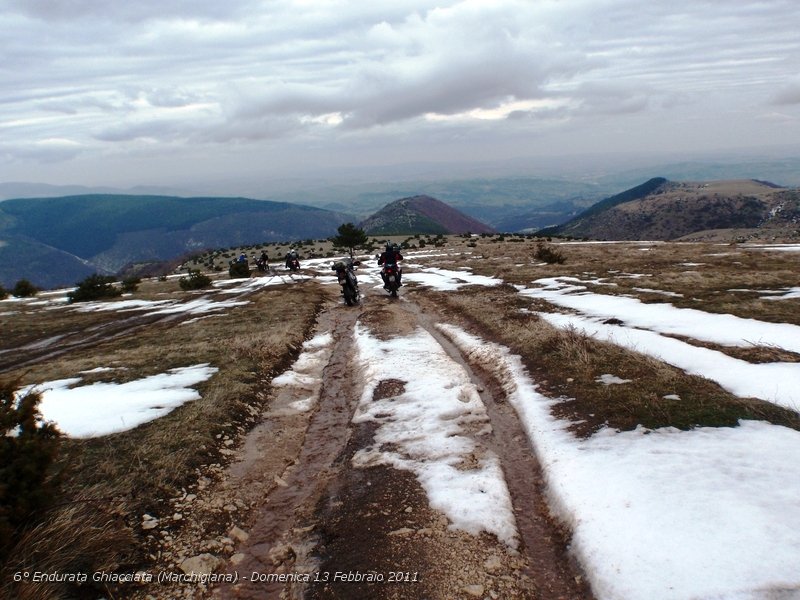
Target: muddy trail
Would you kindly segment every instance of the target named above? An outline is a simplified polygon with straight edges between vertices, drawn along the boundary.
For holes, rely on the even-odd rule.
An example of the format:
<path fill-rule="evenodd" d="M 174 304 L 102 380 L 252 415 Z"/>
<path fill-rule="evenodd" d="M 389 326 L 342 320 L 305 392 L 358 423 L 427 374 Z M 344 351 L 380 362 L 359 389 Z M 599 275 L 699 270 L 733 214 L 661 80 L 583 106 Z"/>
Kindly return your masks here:
<path fill-rule="evenodd" d="M 370 296 L 358 308 L 332 306 L 319 317 L 317 332 L 331 341 L 314 355 L 320 364 L 305 371 L 289 386 L 277 389 L 261 422 L 247 437 L 237 459 L 228 469 L 222 486 L 252 507 L 232 555 L 222 570 L 237 581 L 214 586 L 207 596 L 222 599 L 290 598 L 327 599 L 384 598 L 388 599 L 513 598 L 576 599 L 593 597 L 569 554 L 566 533 L 550 518 L 540 468 L 512 408 L 505 401 L 500 383 L 490 374 L 470 365 L 437 328 L 438 316 L 427 305 L 423 311 L 410 293 L 397 299 Z M 483 405 L 481 418 L 463 420 L 457 438 L 473 449 L 457 468 L 468 471 L 489 457 L 497 460 L 508 490 L 516 533 L 504 541 L 486 531 L 469 533 L 453 524 L 453 515 L 431 507 L 430 492 L 412 468 L 399 468 L 374 457 L 403 455 L 406 450 L 381 436 L 389 414 L 378 413 L 376 420 L 363 419 L 363 412 L 380 403 L 392 403 L 426 373 L 399 367 L 394 376 L 377 376 L 359 360 L 353 329 L 365 330 L 377 344 L 402 343 L 422 331 L 433 340 L 437 351 L 462 370 Z M 297 407 L 313 396 L 317 401 L 312 411 L 297 411 Z"/>

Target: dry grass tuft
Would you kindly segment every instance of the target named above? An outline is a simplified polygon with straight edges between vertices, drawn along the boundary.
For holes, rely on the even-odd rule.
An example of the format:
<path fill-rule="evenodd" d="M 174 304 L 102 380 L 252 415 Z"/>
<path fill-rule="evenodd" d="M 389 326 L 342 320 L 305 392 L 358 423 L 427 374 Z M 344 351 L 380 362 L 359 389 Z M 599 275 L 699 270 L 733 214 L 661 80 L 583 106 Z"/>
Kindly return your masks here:
<path fill-rule="evenodd" d="M 89 581 L 81 587 L 87 594 L 89 589 L 94 589 L 95 593 L 111 591 L 92 584 L 91 573 L 118 570 L 130 557 L 124 552 L 132 547 L 133 535 L 120 514 L 113 511 L 111 502 L 105 503 L 91 502 L 91 498 L 104 493 L 98 490 L 88 490 L 86 494 L 79 495 L 68 504 L 53 510 L 41 524 L 26 532 L 16 541 L 9 560 L 0 569 L 0 596 L 22 600 L 53 600 L 74 596 L 76 589 L 74 584 L 55 582 L 14 582 L 14 573 L 81 573 L 89 575 Z"/>

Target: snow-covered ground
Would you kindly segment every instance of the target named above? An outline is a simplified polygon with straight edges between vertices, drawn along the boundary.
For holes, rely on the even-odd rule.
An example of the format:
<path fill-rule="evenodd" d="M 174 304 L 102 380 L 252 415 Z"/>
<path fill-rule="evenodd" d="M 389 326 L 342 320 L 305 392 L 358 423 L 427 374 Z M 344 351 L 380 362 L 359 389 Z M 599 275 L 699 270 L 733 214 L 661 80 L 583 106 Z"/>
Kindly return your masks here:
<path fill-rule="evenodd" d="M 705 377 L 717 382 L 724 388 L 740 397 L 755 397 L 800 411 L 800 362 L 780 362 L 755 364 L 731 357 L 721 352 L 693 345 L 663 334 L 676 334 L 687 338 L 729 346 L 747 347 L 753 345 L 776 347 L 800 353 L 800 327 L 789 324 L 778 324 L 691 309 L 677 308 L 670 304 L 646 304 L 634 298 L 591 293 L 584 284 L 593 283 L 572 277 L 557 277 L 537 280 L 538 287 L 521 289 L 521 295 L 546 300 L 552 304 L 573 310 L 579 314 L 539 313 L 540 317 L 559 328 L 574 328 L 589 335 L 651 356 L 682 369 L 688 373 Z M 622 324 L 607 324 L 611 319 Z"/>
<path fill-rule="evenodd" d="M 800 432 L 762 422 L 744 422 L 738 428 L 703 428 L 690 431 L 640 429 L 622 434 L 609 429 L 581 441 L 566 431 L 570 423 L 553 418 L 550 409 L 555 401 L 539 394 L 519 358 L 501 346 L 484 341 L 453 326 L 439 326 L 465 354 L 499 376 L 545 471 L 551 506 L 573 531 L 572 549 L 585 570 L 595 595 L 602 600 L 651 600 L 800 598 L 800 528 L 795 527 L 800 515 Z"/>
<path fill-rule="evenodd" d="M 769 345 L 800 353 L 800 325 L 779 324 L 737 317 L 733 315 L 710 313 L 694 309 L 681 309 L 669 304 L 646 304 L 635 298 L 594 293 L 587 291 L 586 284 L 592 282 L 570 277 L 554 277 L 535 280 L 538 287 L 523 289 L 520 293 L 526 296 L 542 299 L 561 307 L 572 309 L 585 316 L 601 320 L 620 319 L 628 326 L 646 329 L 664 334 L 674 334 L 728 346 Z"/>
<path fill-rule="evenodd" d="M 756 397 L 800 412 L 800 363 L 781 362 L 756 364 L 731 357 L 721 352 L 693 345 L 649 330 L 626 326 L 604 324 L 600 319 L 554 313 L 539 313 L 540 317 L 559 328 L 574 328 L 598 339 L 610 342 L 653 357 L 679 368 L 690 374 L 698 375 L 717 382 L 720 386 L 741 397 Z M 620 313 L 620 318 L 624 318 L 626 313 Z"/>
<path fill-rule="evenodd" d="M 201 398 L 199 393 L 192 387 L 210 378 L 218 369 L 205 364 L 172 369 L 167 372 L 124 383 L 103 382 L 86 385 L 79 385 L 83 378 L 77 377 L 51 381 L 24 388 L 17 393 L 26 394 L 32 389 L 42 394 L 39 409 L 44 420 L 53 422 L 67 436 L 77 438 L 97 437 L 131 429 L 137 426 L 165 415 L 184 403 Z"/>
<path fill-rule="evenodd" d="M 272 380 L 272 386 L 280 393 L 284 391 L 290 396 L 290 404 L 285 408 L 273 409 L 273 415 L 280 411 L 291 413 L 306 412 L 312 410 L 318 402 L 322 384 L 322 377 L 323 369 L 327 363 L 332 351 L 333 336 L 328 332 L 317 335 L 303 344 L 303 350 L 291 368 Z"/>
<path fill-rule="evenodd" d="M 573 532 L 572 546 L 599 600 L 800 599 L 800 455 L 800 432 L 763 422 L 748 421 L 735 428 L 637 430 L 622 433 L 607 429 L 582 441 L 567 431 L 569 424 L 550 415 L 554 400 L 541 395 L 519 359 L 504 348 L 447 325 L 439 327 L 465 354 L 499 377 L 543 466 L 551 505 Z M 356 356 L 365 387 L 354 421 L 378 424 L 374 445 L 356 454 L 356 465 L 387 465 L 413 472 L 425 490 L 433 507 L 444 512 L 455 527 L 471 532 L 488 531 L 513 547 L 518 538 L 509 495 L 497 457 L 480 445 L 481 433 L 490 431 L 485 408 L 466 372 L 424 330 L 384 342 L 360 326 L 354 333 Z M 607 283 L 586 277 L 550 277 L 519 289 L 522 296 L 544 300 L 572 313 L 536 313 L 558 328 L 574 327 L 593 336 L 654 357 L 716 382 L 736 395 L 759 398 L 800 411 L 800 363 L 753 364 L 668 336 L 673 335 L 726 346 L 766 345 L 800 353 L 800 327 L 659 304 L 644 304 L 635 298 L 594 293 L 589 286 Z M 214 375 L 214 367 L 196 365 L 131 382 L 82 385 L 79 377 L 44 383 L 41 411 L 73 437 L 89 437 L 124 430 L 158 417 L 199 396 L 192 387 Z M 307 276 L 283 275 L 216 282 L 216 291 L 234 296 L 230 300 L 150 301 L 121 300 L 83 305 L 80 310 L 128 310 L 210 316 L 247 302 L 234 297 L 262 287 L 306 280 Z M 290 389 L 299 399 L 288 407 L 295 412 L 313 409 L 333 339 L 325 333 L 307 342 L 295 366 L 272 381 L 277 390 Z M 409 254 L 404 282 L 446 291 L 469 285 L 499 286 L 500 279 L 475 275 L 467 269 L 448 270 L 430 266 L 459 255 L 437 252 Z M 321 284 L 336 285 L 328 259 L 303 262 L 303 269 Z M 367 256 L 357 274 L 363 290 L 381 286 L 377 264 Z M 402 377 L 405 389 L 391 398 L 372 400 L 379 382 Z M 760 291 L 768 300 L 800 298 L 800 287 Z M 626 381 L 609 372 L 596 379 L 606 385 L 624 385 Z M 35 301 L 7 300 L 2 309 L 32 306 Z M 649 273 L 618 274 L 618 278 L 645 279 Z M 752 249 L 798 251 L 799 245 Z M 51 294 L 44 309 L 64 303 Z M 643 286 L 642 292 L 672 294 Z M 464 469 L 471 454 L 480 460 Z"/>
<path fill-rule="evenodd" d="M 382 341 L 360 326 L 355 331 L 357 357 L 364 388 L 354 419 L 355 424 L 370 421 L 379 424 L 372 447 L 360 450 L 352 461 L 358 466 L 386 465 L 413 472 L 427 493 L 431 507 L 444 513 L 454 527 L 475 534 L 486 530 L 511 547 L 516 547 L 518 535 L 509 494 L 497 456 L 477 443 L 474 438 L 492 431 L 486 410 L 476 388 L 463 368 L 446 354 L 441 345 L 427 332 L 420 330 L 411 335 Z M 374 399 L 373 395 L 380 382 L 399 378 L 404 382 L 403 392 L 388 398 Z M 465 466 L 474 457 L 478 464 Z"/>

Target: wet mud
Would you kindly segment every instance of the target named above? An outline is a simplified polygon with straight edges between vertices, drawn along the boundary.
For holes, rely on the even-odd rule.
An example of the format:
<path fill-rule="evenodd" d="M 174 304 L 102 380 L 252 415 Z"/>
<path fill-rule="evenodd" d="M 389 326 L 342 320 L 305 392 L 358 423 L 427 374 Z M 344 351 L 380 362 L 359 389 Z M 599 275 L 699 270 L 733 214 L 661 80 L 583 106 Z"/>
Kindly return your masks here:
<path fill-rule="evenodd" d="M 355 404 L 353 378 L 350 372 L 352 357 L 351 334 L 358 312 L 350 310 L 333 310 L 321 314 L 317 332 L 330 331 L 335 339 L 329 360 L 322 373 L 322 382 L 318 403 L 303 432 L 297 424 L 289 431 L 299 443 L 296 456 L 291 459 L 291 452 L 283 451 L 290 463 L 280 475 L 272 478 L 276 483 L 254 512 L 249 528 L 249 539 L 237 548 L 237 558 L 228 571 L 239 573 L 239 581 L 234 585 L 219 587 L 214 593 L 217 598 L 257 599 L 285 597 L 301 597 L 302 586 L 267 580 L 277 575 L 312 573 L 316 567 L 308 555 L 315 542 L 310 534 L 314 527 L 314 513 L 321 495 L 336 476 L 341 465 L 341 456 L 348 440 L 348 427 Z M 230 468 L 233 477 L 258 477 L 260 472 L 259 455 L 268 451 L 276 431 L 286 431 L 287 423 L 273 420 L 263 423 L 248 436 L 242 461 Z M 282 408 L 278 406 L 274 419 L 286 418 Z M 264 577 L 252 581 L 254 572 Z M 303 415 L 296 415 L 295 420 L 304 420 Z"/>
<path fill-rule="evenodd" d="M 249 539 L 238 546 L 227 569 L 240 575 L 238 584 L 219 587 L 212 593 L 215 598 L 399 599 L 500 598 L 586 599 L 593 598 L 569 552 L 568 536 L 549 515 L 541 469 L 511 406 L 506 403 L 501 386 L 489 374 L 470 365 L 435 326 L 440 316 L 430 307 L 421 308 L 411 297 L 397 300 L 369 298 L 357 309 L 331 308 L 320 316 L 318 331 L 332 331 L 334 346 L 322 375 L 320 398 L 316 410 L 309 418 L 281 412 L 284 403 L 277 397 L 272 415 L 249 435 L 238 464 L 230 466 L 231 477 L 272 479 L 249 522 Z M 374 444 L 375 423 L 352 424 L 352 416 L 362 390 L 358 372 L 354 372 L 352 332 L 357 322 L 382 339 L 408 335 L 420 327 L 428 331 L 471 377 L 484 402 L 491 424 L 491 433 L 475 440 L 499 457 L 511 497 L 520 538 L 518 549 L 509 548 L 489 534 L 474 536 L 453 529 L 444 515 L 430 508 L 426 494 L 413 473 L 382 466 L 356 467 L 351 460 L 358 451 Z M 381 381 L 374 390 L 374 401 L 404 393 L 403 373 L 394 378 Z M 284 440 L 281 450 L 285 462 L 264 470 L 264 455 L 279 438 Z M 285 581 L 250 581 L 255 572 L 274 579 L 283 575 Z"/>

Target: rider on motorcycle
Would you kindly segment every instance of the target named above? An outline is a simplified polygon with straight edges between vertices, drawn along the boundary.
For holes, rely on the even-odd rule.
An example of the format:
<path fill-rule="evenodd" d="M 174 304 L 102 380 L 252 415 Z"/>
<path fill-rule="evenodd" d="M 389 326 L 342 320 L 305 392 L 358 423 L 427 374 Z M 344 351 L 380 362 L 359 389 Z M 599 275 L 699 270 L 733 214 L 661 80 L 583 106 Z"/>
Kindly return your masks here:
<path fill-rule="evenodd" d="M 332 264 L 332 269 L 336 272 L 339 283 L 342 287 L 342 294 L 345 298 L 346 304 L 351 305 L 359 302 L 359 292 L 357 278 L 354 271 L 356 266 L 360 265 L 360 262 L 348 257 L 344 259 L 336 261 Z"/>
<path fill-rule="evenodd" d="M 387 241 L 386 244 L 385 249 L 380 255 L 378 259 L 378 265 L 396 265 L 397 271 L 397 279 L 398 287 L 402 285 L 401 281 L 402 275 L 402 268 L 396 263 L 399 261 L 404 259 L 397 245 L 394 245 Z M 384 288 L 388 290 L 388 282 L 386 278 L 385 269 L 381 269 L 381 274 L 384 284 Z"/>
<path fill-rule="evenodd" d="M 299 259 L 297 250 L 293 249 L 289 252 L 287 252 L 285 259 L 285 265 L 287 269 L 292 269 L 293 262 Z"/>

